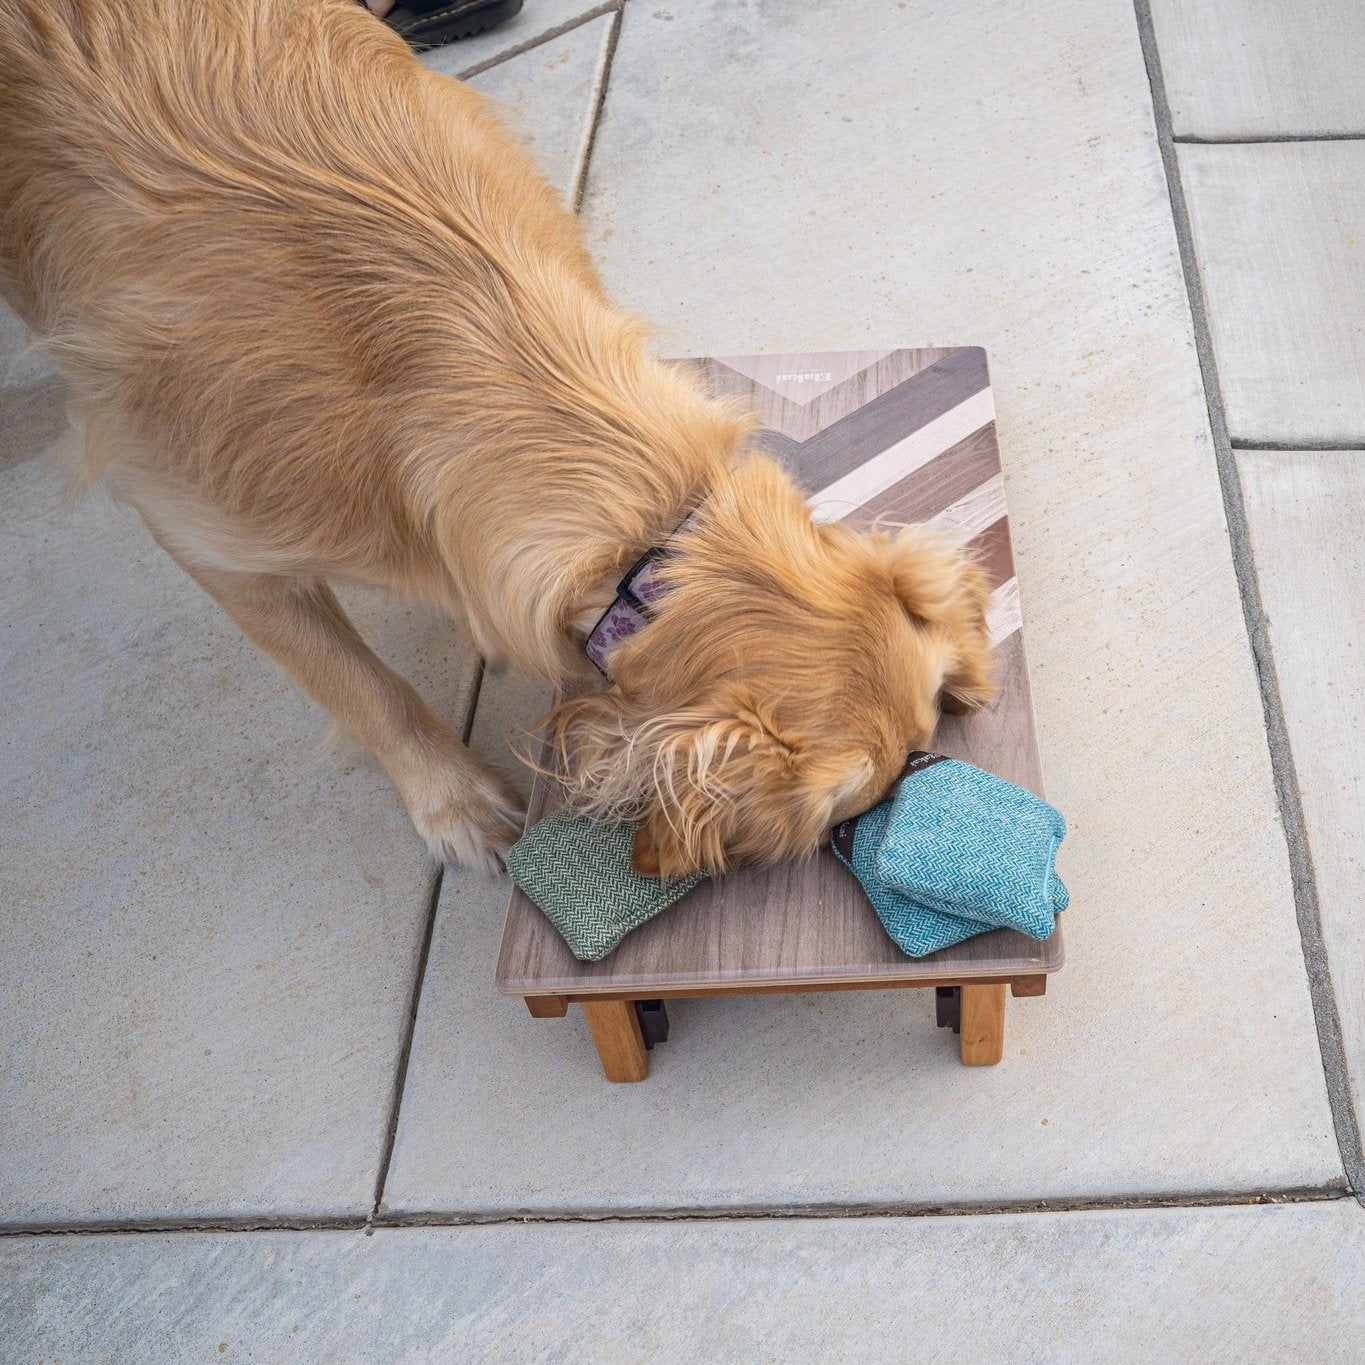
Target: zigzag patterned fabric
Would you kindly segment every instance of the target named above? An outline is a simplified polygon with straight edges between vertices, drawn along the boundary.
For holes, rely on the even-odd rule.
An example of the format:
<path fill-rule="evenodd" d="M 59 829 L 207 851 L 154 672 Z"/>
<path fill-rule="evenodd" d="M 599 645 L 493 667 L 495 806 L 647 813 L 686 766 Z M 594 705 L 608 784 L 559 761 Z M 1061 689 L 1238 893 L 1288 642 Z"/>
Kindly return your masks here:
<path fill-rule="evenodd" d="M 875 857 L 891 819 L 892 803 L 889 799 L 843 827 L 843 838 L 836 838 L 832 845 L 833 851 L 858 879 L 888 934 L 909 957 L 921 957 L 951 946 L 988 930 L 981 922 L 949 915 L 917 903 L 878 880 L 874 868 Z"/>
<path fill-rule="evenodd" d="M 1056 852 L 1067 828 L 1059 811 L 1026 790 L 967 763 L 937 755 L 913 754 L 894 793 L 890 818 L 872 864 L 877 880 L 920 905 L 993 927 L 1010 927 L 1040 940 L 1052 934 L 1056 914 L 1070 899 L 1054 867 Z"/>
<path fill-rule="evenodd" d="M 637 825 L 607 824 L 559 811 L 538 822 L 510 849 L 505 862 L 512 879 L 557 928 L 577 960 L 594 962 L 603 959 L 617 947 L 625 935 L 676 902 L 704 879 L 704 873 L 673 881 L 643 877 L 634 871 L 630 854 Z"/>

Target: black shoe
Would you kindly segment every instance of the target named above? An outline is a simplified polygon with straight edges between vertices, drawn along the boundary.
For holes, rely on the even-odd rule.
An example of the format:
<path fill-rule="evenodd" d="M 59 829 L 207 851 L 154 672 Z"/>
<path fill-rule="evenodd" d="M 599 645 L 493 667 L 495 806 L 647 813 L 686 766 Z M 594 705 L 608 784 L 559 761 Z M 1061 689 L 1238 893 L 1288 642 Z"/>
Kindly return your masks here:
<path fill-rule="evenodd" d="M 522 8 L 524 0 L 404 0 L 385 16 L 383 21 L 403 36 L 412 47 L 419 51 L 481 33 L 515 16 Z"/>

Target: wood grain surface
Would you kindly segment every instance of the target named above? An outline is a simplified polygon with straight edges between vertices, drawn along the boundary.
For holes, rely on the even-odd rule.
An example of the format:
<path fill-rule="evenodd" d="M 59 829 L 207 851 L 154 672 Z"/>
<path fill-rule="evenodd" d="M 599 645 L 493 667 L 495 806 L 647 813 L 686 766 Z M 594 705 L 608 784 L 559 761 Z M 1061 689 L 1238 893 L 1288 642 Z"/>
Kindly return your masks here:
<path fill-rule="evenodd" d="M 787 463 L 818 506 L 822 489 L 851 502 L 840 518 L 859 527 L 878 517 L 896 521 L 930 521 L 970 542 L 993 578 L 992 628 L 1000 695 L 988 711 L 969 718 L 943 717 L 934 741 L 934 750 L 965 759 L 1042 794 L 1032 706 L 984 352 L 973 348 L 715 358 L 678 362 L 696 368 L 714 393 L 742 398 L 756 409 L 764 425 L 759 442 Z M 744 869 L 705 884 L 627 938 L 606 961 L 577 963 L 550 922 L 514 887 L 496 973 L 498 989 L 514 995 L 648 993 L 651 987 L 682 992 L 690 988 L 948 981 L 1052 972 L 1063 964 L 1062 930 L 1041 943 L 1009 930 L 992 931 L 925 959 L 908 959 L 886 934 L 857 882 L 830 852 L 824 851 L 806 863 Z M 527 821 L 538 820 L 560 802 L 554 784 L 540 780 L 533 793 Z"/>

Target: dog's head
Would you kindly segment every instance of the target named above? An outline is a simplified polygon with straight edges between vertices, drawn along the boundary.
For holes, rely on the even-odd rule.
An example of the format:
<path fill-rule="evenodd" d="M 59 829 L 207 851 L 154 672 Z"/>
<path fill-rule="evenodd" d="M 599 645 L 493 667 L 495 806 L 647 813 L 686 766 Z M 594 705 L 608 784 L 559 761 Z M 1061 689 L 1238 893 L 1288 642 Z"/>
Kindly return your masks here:
<path fill-rule="evenodd" d="M 745 862 L 807 856 L 816 850 L 833 824 L 876 803 L 895 781 L 907 751 L 928 744 L 941 709 L 959 713 L 984 706 L 990 698 L 986 576 L 959 551 L 915 530 L 858 534 L 840 525 L 817 525 L 785 473 L 766 459 L 750 459 L 733 472 L 690 525 L 666 571 L 672 588 L 650 626 L 617 646 L 610 659 L 616 688 L 568 700 L 553 715 L 562 766 L 579 805 L 595 814 L 642 819 L 633 854 L 639 872 L 673 876 Z"/>

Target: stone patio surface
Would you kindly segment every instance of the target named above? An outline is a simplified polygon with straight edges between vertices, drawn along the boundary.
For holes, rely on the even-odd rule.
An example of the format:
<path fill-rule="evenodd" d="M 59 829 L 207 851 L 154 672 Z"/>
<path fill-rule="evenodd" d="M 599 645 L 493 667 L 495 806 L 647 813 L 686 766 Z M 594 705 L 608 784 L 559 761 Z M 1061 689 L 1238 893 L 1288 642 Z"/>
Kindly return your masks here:
<path fill-rule="evenodd" d="M 1268 0 L 846 1 L 836 7 L 775 0 L 530 0 L 513 24 L 425 58 L 501 100 L 571 205 L 614 296 L 657 326 L 663 355 L 975 344 L 989 349 L 1048 793 L 1067 814 L 1068 962 L 1041 999 L 1012 1004 L 1003 1063 L 964 1070 L 923 993 L 857 993 L 679 1002 L 644 1085 L 607 1086 L 580 1014 L 539 1022 L 491 983 L 508 884 L 455 869 L 435 873 L 386 779 L 363 754 L 322 743 L 328 725 L 117 506 L 65 499 L 52 452 L 64 432 L 61 386 L 12 317 L 0 317 L 0 891 L 0 1357 L 24 1359 L 929 1359 L 970 1350 L 1035 1360 L 1341 1360 L 1365 1356 L 1365 1222 L 1358 1112 L 1365 1099 L 1365 729 L 1365 274 L 1365 31 L 1355 0 L 1277 6 Z M 482 754 L 524 785 L 506 750 L 546 705 L 542 689 L 481 665 L 461 625 L 353 594 L 361 631 Z"/>

